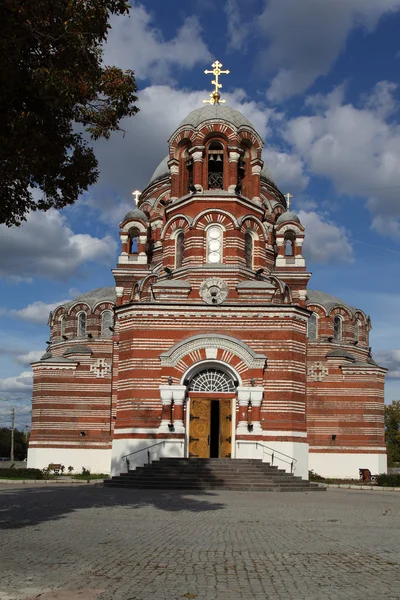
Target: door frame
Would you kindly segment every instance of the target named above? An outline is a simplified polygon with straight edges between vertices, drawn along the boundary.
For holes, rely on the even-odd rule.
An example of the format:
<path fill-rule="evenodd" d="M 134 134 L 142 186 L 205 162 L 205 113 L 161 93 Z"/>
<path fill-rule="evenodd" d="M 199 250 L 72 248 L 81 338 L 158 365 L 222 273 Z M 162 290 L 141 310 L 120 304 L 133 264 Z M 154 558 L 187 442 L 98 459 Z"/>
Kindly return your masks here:
<path fill-rule="evenodd" d="M 232 444 L 231 459 L 236 458 L 236 440 L 235 436 L 236 430 L 236 418 L 237 400 L 236 402 L 237 395 L 233 392 L 226 393 L 202 392 L 188 392 L 186 403 L 185 428 L 185 449 L 184 454 L 186 458 L 189 458 L 189 446 L 190 424 L 190 410 L 191 398 L 199 398 L 209 400 L 219 400 L 224 399 L 226 400 L 231 399 L 232 419 Z"/>

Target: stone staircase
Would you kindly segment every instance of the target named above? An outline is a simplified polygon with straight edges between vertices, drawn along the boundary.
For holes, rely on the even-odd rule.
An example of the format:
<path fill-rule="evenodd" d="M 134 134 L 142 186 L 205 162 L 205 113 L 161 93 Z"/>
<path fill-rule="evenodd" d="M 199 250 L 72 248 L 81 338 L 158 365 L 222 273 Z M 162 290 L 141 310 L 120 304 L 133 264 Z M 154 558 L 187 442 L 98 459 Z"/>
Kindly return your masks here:
<path fill-rule="evenodd" d="M 222 489 L 226 490 L 245 491 L 297 492 L 302 491 L 326 491 L 325 487 L 310 482 L 262 461 L 255 459 L 230 459 L 162 458 L 157 461 L 103 481 L 106 487 L 115 487 L 145 489 L 168 489 L 201 491 Z"/>

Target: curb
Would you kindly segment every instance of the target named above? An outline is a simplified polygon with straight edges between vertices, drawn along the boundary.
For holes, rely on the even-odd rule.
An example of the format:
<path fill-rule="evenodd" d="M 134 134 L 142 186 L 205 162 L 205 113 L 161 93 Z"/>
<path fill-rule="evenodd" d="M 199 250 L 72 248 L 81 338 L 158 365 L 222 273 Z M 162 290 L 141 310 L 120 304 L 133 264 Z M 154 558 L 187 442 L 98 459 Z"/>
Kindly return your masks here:
<path fill-rule="evenodd" d="M 67 481 L 50 479 L 52 480 L 34 480 L 28 479 L 24 480 L 20 479 L 0 479 L 0 484 L 21 484 L 46 485 L 50 484 L 55 485 L 71 485 L 69 484 L 78 485 L 103 485 L 103 479 L 97 480 L 69 480 Z"/>
<path fill-rule="evenodd" d="M 375 486 L 367 486 L 351 484 L 329 484 L 325 483 L 327 484 L 323 484 L 326 488 L 341 489 L 349 489 L 354 490 L 387 492 L 387 491 L 396 492 L 400 492 L 400 487 L 386 487 L 374 485 Z"/>

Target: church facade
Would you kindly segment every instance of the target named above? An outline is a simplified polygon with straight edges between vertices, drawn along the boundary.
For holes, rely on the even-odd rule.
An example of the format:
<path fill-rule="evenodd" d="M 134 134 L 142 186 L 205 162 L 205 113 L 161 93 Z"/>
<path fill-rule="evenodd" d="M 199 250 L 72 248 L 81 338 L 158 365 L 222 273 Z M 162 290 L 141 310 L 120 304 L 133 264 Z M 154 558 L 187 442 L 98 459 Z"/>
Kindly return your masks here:
<path fill-rule="evenodd" d="M 369 468 L 373 474 L 386 471 L 383 414 L 384 370 L 373 361 L 369 344 L 370 320 L 365 313 L 326 293 L 308 288 L 310 277 L 302 251 L 304 239 L 307 234 L 297 215 L 292 212 L 261 157 L 263 142 L 251 123 L 240 112 L 216 103 L 192 111 L 171 135 L 168 156 L 160 163 L 135 208 L 126 215 L 119 229 L 121 251 L 113 274 L 116 286 L 97 289 L 57 308 L 50 316 L 50 346 L 40 360 L 32 364 L 34 375 L 32 429 L 27 465 L 42 468 L 51 463 L 115 474 L 161 456 L 239 459 L 257 457 L 306 478 L 310 469 L 323 476 L 358 477 L 358 468 Z"/>

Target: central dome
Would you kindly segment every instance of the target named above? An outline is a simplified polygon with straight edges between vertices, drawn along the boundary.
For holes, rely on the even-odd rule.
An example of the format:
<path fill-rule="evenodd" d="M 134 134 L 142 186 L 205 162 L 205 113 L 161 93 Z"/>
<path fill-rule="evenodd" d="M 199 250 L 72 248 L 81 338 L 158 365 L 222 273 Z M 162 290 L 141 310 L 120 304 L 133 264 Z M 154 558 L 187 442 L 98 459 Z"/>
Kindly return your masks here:
<path fill-rule="evenodd" d="M 178 127 L 179 128 L 185 125 L 189 125 L 196 127 L 202 122 L 213 119 L 224 120 L 231 123 L 237 127 L 245 126 L 254 129 L 252 123 L 242 115 L 239 111 L 226 106 L 222 106 L 217 104 L 202 107 L 194 110 L 187 115 L 181 122 Z"/>

